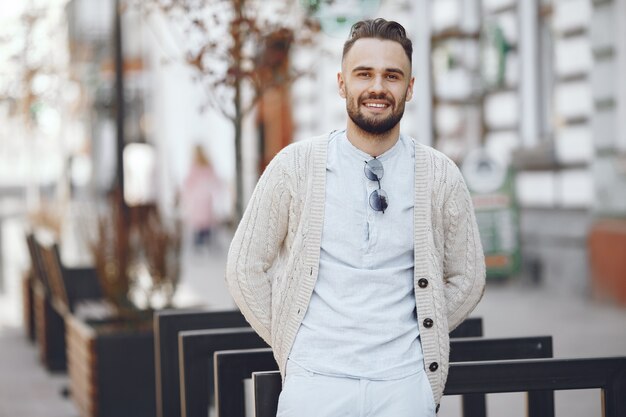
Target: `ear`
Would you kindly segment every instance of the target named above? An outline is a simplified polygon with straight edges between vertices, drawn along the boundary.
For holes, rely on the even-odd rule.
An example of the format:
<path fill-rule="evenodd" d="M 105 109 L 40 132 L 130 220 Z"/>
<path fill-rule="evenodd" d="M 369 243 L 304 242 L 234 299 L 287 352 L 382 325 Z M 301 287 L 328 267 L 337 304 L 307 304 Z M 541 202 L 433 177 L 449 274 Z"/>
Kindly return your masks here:
<path fill-rule="evenodd" d="M 407 102 L 411 100 L 413 95 L 413 89 L 415 78 L 413 77 L 411 77 L 409 84 L 407 88 L 406 99 Z"/>
<path fill-rule="evenodd" d="M 337 79 L 339 94 L 341 97 L 345 99 L 346 98 L 345 83 L 343 79 L 342 74 L 343 73 L 339 72 L 337 74 Z"/>

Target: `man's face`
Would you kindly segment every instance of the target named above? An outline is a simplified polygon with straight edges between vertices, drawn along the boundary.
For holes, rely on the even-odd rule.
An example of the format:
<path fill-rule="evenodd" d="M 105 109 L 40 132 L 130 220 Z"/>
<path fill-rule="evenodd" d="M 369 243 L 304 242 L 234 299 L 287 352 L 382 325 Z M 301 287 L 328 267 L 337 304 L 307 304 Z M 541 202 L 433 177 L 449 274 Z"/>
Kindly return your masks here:
<path fill-rule="evenodd" d="M 411 76 L 410 62 L 403 48 L 398 42 L 373 38 L 363 38 L 356 41 L 344 58 L 342 65 L 342 72 L 338 74 L 338 80 L 340 95 L 346 99 L 347 112 L 352 122 L 364 131 L 376 135 L 382 135 L 395 127 L 403 116 L 406 101 L 412 98 L 414 80 Z"/>

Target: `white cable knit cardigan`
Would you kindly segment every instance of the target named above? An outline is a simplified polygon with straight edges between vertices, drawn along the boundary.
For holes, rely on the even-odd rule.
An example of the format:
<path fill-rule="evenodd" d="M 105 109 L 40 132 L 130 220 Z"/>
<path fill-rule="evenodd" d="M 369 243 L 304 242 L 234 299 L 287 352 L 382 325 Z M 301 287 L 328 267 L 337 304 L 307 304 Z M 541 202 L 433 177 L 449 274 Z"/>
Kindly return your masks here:
<path fill-rule="evenodd" d="M 298 330 L 307 309 L 318 273 L 322 229 L 324 220 L 326 161 L 328 134 L 313 139 L 292 144 L 282 150 L 270 163 L 260 179 L 233 239 L 228 256 L 226 278 L 232 296 L 251 326 L 271 346 L 283 377 L 287 360 Z M 449 366 L 449 333 L 469 315 L 483 295 L 485 280 L 484 257 L 469 193 L 458 169 L 448 158 L 439 152 L 416 142 L 415 157 L 414 237 L 415 241 L 414 278 L 415 298 L 426 372 L 437 405 L 442 397 Z M 430 327 L 424 327 L 426 317 L 435 323 Z"/>

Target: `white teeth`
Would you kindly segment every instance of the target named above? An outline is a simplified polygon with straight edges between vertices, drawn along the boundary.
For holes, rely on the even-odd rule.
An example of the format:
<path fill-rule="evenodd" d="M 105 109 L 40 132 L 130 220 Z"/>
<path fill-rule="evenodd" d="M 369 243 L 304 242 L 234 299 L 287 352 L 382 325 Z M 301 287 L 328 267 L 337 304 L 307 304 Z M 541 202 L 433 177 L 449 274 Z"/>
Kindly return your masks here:
<path fill-rule="evenodd" d="M 388 106 L 385 104 L 371 103 L 367 103 L 366 106 L 369 107 L 384 108 Z"/>

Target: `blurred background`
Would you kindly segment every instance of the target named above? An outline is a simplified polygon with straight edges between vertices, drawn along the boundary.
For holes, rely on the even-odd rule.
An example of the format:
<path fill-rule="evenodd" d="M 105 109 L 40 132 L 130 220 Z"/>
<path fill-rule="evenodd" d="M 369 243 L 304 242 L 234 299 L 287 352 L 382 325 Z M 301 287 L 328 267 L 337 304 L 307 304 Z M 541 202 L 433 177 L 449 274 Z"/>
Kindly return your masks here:
<path fill-rule="evenodd" d="M 416 78 L 414 98 L 407 106 L 400 130 L 452 157 L 461 168 L 473 196 L 488 268 L 488 286 L 484 301 L 476 312 L 486 320 L 486 335 L 554 334 L 557 354 L 573 356 L 625 355 L 626 343 L 626 0 L 203 0 L 17 0 L 0 7 L 0 349 L 35 363 L 32 347 L 19 344 L 28 319 L 28 285 L 37 277 L 28 235 L 58 251 L 60 268 L 93 268 L 104 302 L 85 307 L 86 316 L 118 315 L 124 317 L 166 307 L 204 306 L 213 309 L 235 308 L 223 284 L 224 262 L 230 239 L 260 174 L 274 155 L 289 143 L 345 127 L 345 105 L 336 88 L 342 48 L 352 22 L 380 16 L 403 24 L 414 43 L 413 71 Z M 0 415 L 38 415 L 19 414 L 17 402 L 0 395 Z M 58 399 L 66 408 L 57 415 L 79 415 L 70 400 Z M 571 407 L 571 415 L 598 401 L 593 399 Z"/>

